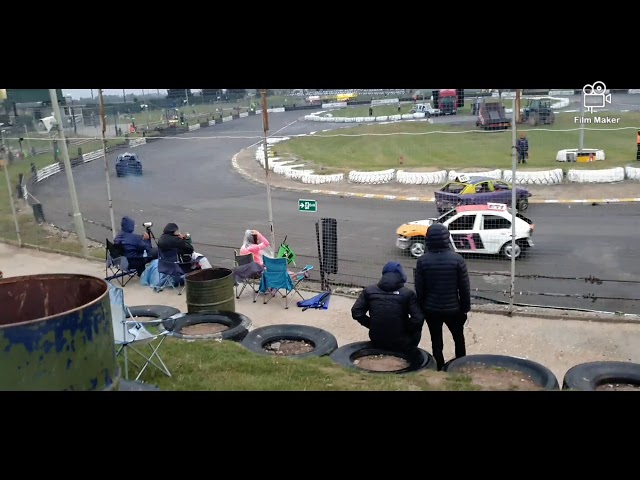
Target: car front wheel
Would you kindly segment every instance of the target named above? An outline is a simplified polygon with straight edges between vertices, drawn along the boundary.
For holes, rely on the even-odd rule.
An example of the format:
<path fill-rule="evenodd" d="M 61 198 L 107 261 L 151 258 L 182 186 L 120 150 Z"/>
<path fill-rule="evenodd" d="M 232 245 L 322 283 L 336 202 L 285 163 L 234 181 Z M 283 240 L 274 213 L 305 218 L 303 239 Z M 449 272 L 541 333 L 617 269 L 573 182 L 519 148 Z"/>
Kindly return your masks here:
<path fill-rule="evenodd" d="M 519 200 L 518 200 L 516 204 L 516 206 L 517 210 L 522 211 L 526 211 L 528 208 L 529 202 L 527 198 L 523 198 Z"/>
<path fill-rule="evenodd" d="M 413 257 L 418 258 L 422 256 L 425 252 L 426 248 L 426 239 L 422 238 L 413 239 L 410 245 L 409 251 Z"/>

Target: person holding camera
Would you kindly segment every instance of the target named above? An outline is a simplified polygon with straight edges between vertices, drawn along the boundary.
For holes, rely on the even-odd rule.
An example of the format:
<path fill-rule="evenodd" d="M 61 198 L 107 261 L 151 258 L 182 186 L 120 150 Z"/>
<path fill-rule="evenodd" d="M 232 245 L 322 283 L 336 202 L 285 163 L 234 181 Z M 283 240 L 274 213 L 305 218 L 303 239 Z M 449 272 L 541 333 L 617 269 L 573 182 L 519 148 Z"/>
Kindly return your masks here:
<path fill-rule="evenodd" d="M 201 268 L 213 268 L 206 257 L 194 251 L 191 241 L 190 235 L 181 233 L 176 223 L 168 223 L 163 230 L 162 234 L 158 240 L 158 247 L 162 256 L 167 257 L 173 254 L 177 254 L 181 260 L 187 257 Z"/>
<path fill-rule="evenodd" d="M 121 246 L 131 268 L 135 268 L 138 274 L 141 275 L 145 268 L 147 263 L 157 258 L 158 254 L 158 250 L 152 246 L 148 230 L 142 235 L 134 233 L 135 227 L 135 223 L 133 219 L 125 215 L 121 220 L 121 230 L 116 236 L 113 244 Z"/>

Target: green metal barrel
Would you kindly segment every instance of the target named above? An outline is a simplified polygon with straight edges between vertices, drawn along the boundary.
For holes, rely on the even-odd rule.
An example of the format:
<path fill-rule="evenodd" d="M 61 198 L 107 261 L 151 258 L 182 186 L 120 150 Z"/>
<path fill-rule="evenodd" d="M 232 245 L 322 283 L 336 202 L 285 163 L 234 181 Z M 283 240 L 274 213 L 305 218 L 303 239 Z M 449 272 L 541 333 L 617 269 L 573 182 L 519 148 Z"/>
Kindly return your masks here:
<path fill-rule="evenodd" d="M 70 274 L 40 274 L 0 279 L 0 390 L 27 391 L 61 391 L 65 390 L 88 391 L 119 390 L 120 369 L 115 356 L 114 340 L 108 284 L 102 279 L 86 275 Z"/>
<path fill-rule="evenodd" d="M 203 269 L 189 274 L 185 276 L 186 285 L 187 307 L 188 313 L 208 313 L 224 311 L 229 312 L 235 312 L 235 303 L 234 278 L 232 270 L 225 268 L 211 268 L 209 269 Z"/>

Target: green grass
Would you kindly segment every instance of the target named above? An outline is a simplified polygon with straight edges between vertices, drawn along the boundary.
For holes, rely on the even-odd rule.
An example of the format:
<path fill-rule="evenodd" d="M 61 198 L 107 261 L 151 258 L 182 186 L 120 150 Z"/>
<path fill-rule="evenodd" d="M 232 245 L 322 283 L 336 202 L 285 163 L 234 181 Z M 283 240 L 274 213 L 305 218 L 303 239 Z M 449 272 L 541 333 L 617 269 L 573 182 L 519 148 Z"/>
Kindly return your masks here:
<path fill-rule="evenodd" d="M 275 148 L 280 157 L 292 156 L 316 169 L 324 168 L 326 173 L 345 172 L 352 170 L 371 171 L 399 167 L 399 156 L 404 157 L 403 169 L 511 168 L 511 130 L 496 132 L 485 132 L 471 124 L 454 126 L 446 124 L 430 124 L 426 122 L 403 122 L 393 124 L 364 126 L 325 132 L 280 143 Z M 518 132 L 525 131 L 530 144 L 529 168 L 606 168 L 634 163 L 636 153 L 636 130 L 640 125 L 640 113 L 617 113 L 621 120 L 619 125 L 606 126 L 590 125 L 586 128 L 599 128 L 598 131 L 584 130 L 584 148 L 596 148 L 605 150 L 606 160 L 592 163 L 563 163 L 555 161 L 557 150 L 579 147 L 579 125 L 574 124 L 574 114 L 557 114 L 555 125 L 532 127 L 518 124 Z M 340 137 L 355 134 L 385 134 L 382 136 Z M 633 127 L 626 130 L 614 130 L 621 127 Z M 412 135 L 388 135 L 400 132 Z"/>
<path fill-rule="evenodd" d="M 347 369 L 336 364 L 328 357 L 302 359 L 279 358 L 255 354 L 237 343 L 229 341 L 203 341 L 189 342 L 168 338 L 160 349 L 161 355 L 173 375 L 170 379 L 154 369 L 147 368 L 142 379 L 158 386 L 163 390 L 198 391 L 210 390 L 221 391 L 405 391 L 432 390 L 480 390 L 479 386 L 473 385 L 468 376 L 456 375 L 425 371 L 402 375 L 388 374 L 369 374 Z M 135 367 L 130 370 L 130 378 L 135 378 Z"/>
<path fill-rule="evenodd" d="M 334 117 L 343 117 L 347 118 L 362 117 L 368 117 L 370 105 L 362 105 L 360 106 L 346 107 L 323 113 L 321 116 L 326 116 L 328 113 Z M 389 105 L 373 106 L 373 116 L 389 116 L 398 114 L 397 104 L 393 105 Z M 415 105 L 413 104 L 401 104 L 401 114 L 408 114 Z M 458 110 L 458 115 L 466 115 L 470 114 L 470 105 L 466 105 Z"/>

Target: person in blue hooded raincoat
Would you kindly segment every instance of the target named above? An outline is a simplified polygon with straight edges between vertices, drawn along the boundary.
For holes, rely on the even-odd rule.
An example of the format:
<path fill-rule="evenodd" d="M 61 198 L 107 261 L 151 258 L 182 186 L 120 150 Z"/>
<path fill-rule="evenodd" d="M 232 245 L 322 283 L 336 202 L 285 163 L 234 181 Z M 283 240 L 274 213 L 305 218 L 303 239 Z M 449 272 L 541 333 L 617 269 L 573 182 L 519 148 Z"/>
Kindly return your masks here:
<path fill-rule="evenodd" d="M 424 315 L 418 304 L 416 293 L 405 286 L 407 278 L 400 264 L 396 262 L 387 262 L 382 271 L 382 276 L 378 283 L 365 288 L 352 307 L 352 317 L 362 325 L 369 329 L 369 338 L 376 348 L 404 353 L 411 355 L 419 354 L 418 347 L 421 337 L 424 320 Z"/>
<path fill-rule="evenodd" d="M 158 254 L 157 249 L 152 246 L 149 234 L 146 232 L 142 235 L 134 233 L 135 227 L 135 223 L 133 219 L 125 215 L 121 221 L 121 230 L 116 236 L 114 240 L 114 244 L 122 246 L 130 267 L 136 269 L 139 276 L 143 272 L 147 263 L 157 258 Z"/>

